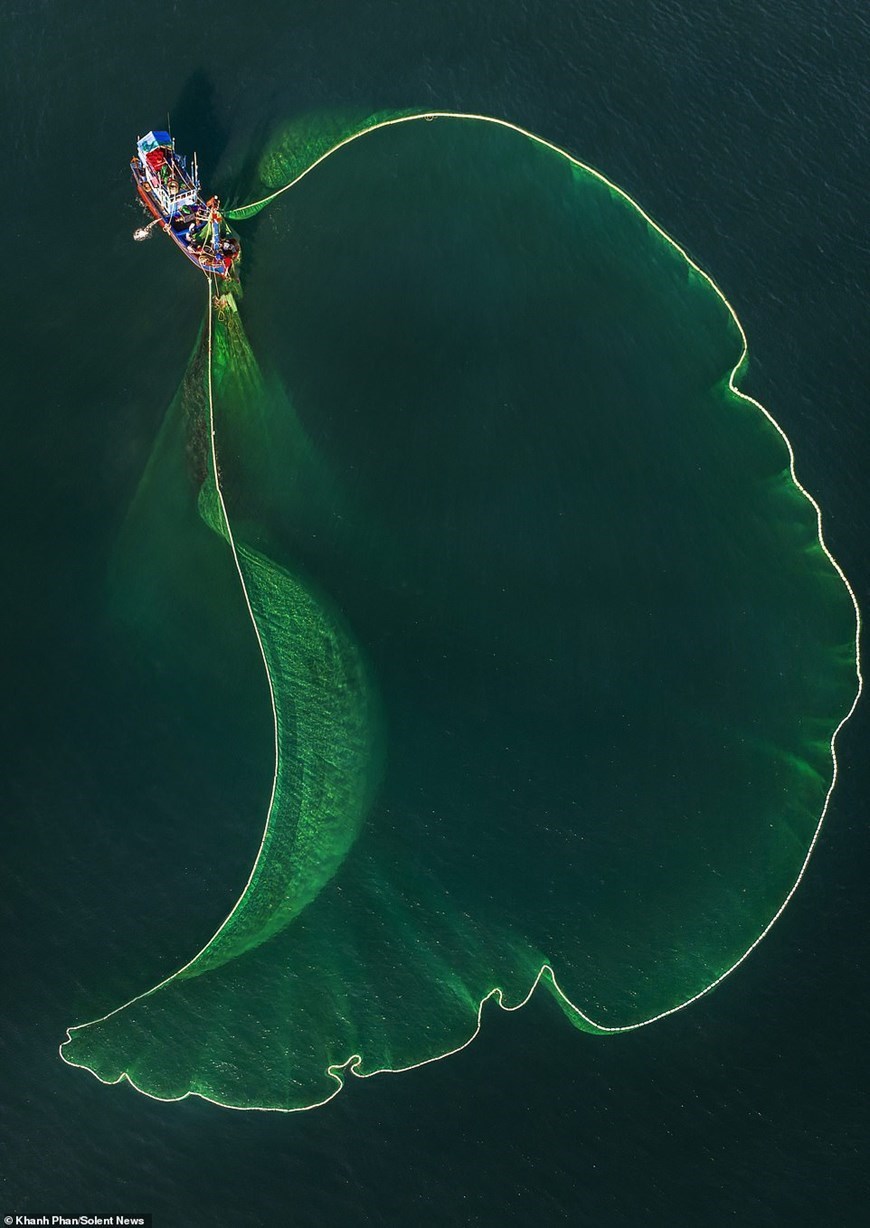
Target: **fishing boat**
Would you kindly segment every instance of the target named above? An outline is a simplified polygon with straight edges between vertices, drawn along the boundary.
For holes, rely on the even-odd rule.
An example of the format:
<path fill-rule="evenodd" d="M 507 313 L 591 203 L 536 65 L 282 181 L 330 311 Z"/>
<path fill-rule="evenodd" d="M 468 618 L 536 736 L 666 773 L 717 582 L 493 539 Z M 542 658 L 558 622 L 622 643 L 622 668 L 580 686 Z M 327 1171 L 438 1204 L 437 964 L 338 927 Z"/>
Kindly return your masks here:
<path fill-rule="evenodd" d="M 241 252 L 238 236 L 231 232 L 220 211 L 220 202 L 214 195 L 206 201 L 201 194 L 196 155 L 189 169 L 186 158 L 176 152 L 174 140 L 168 132 L 154 131 L 137 140 L 136 155 L 131 161 L 131 171 L 140 198 L 155 220 L 135 232 L 134 238 L 147 238 L 153 226 L 160 225 L 193 264 L 206 274 L 228 279 L 236 275 Z"/>

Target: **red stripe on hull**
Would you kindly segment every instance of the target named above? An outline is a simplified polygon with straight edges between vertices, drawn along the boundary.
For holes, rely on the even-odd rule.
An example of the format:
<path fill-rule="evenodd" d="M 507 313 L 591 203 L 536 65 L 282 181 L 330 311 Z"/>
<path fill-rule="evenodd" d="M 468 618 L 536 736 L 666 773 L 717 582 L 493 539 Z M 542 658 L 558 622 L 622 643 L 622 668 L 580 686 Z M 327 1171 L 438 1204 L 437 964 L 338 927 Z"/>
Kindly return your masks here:
<path fill-rule="evenodd" d="M 142 201 L 155 218 L 162 220 L 162 216 L 150 196 L 143 187 L 141 183 L 137 181 L 137 191 Z M 166 228 L 166 223 L 163 221 L 164 228 Z"/>

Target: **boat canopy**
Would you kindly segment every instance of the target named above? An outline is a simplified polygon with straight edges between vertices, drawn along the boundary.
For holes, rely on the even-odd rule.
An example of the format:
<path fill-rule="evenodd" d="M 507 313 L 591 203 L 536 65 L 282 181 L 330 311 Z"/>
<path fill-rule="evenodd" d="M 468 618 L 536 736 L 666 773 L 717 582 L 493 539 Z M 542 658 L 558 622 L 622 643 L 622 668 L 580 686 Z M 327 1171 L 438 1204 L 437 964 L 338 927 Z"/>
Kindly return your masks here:
<path fill-rule="evenodd" d="M 152 131 L 147 134 L 138 141 L 138 147 L 140 154 L 144 155 L 158 148 L 172 148 L 172 140 L 169 133 L 162 131 Z"/>

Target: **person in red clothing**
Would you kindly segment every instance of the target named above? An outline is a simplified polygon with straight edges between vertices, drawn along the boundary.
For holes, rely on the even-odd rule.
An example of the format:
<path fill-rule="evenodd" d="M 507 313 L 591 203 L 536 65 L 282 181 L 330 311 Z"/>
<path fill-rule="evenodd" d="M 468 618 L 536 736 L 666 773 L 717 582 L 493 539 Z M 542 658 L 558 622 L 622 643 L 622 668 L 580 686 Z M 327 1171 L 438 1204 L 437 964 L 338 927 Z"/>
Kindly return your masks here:
<path fill-rule="evenodd" d="M 236 256 L 238 254 L 239 246 L 238 241 L 232 236 L 228 235 L 221 239 L 220 248 L 220 255 L 223 263 L 225 274 L 229 274 Z"/>

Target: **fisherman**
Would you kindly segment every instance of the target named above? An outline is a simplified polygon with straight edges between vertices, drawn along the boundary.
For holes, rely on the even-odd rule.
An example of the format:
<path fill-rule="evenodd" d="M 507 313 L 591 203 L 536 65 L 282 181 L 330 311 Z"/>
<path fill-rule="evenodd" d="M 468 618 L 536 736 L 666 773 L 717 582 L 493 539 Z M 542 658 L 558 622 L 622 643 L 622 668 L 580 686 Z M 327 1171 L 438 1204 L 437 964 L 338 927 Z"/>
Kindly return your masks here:
<path fill-rule="evenodd" d="M 224 267 L 225 275 L 229 275 L 232 266 L 239 249 L 238 241 L 232 235 L 226 235 L 221 239 L 220 246 L 220 254 Z"/>

